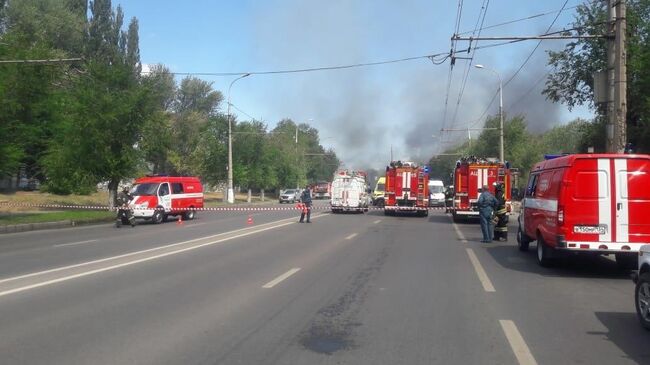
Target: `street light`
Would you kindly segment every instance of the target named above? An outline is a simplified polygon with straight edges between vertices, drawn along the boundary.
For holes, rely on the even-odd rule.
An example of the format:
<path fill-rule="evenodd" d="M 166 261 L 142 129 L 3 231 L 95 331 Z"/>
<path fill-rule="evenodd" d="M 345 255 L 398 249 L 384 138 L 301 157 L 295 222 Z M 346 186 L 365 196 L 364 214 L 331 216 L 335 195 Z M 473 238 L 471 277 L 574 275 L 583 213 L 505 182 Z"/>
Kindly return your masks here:
<path fill-rule="evenodd" d="M 236 81 L 251 75 L 250 73 L 247 73 L 233 80 L 230 84 L 228 91 L 228 104 L 227 108 L 229 133 L 228 134 L 228 165 L 227 169 L 228 181 L 227 198 L 227 202 L 231 204 L 234 203 L 233 176 L 233 171 L 232 164 L 233 166 L 232 155 L 232 117 L 230 111 L 231 103 L 230 101 L 231 89 L 233 85 Z"/>
<path fill-rule="evenodd" d="M 501 77 L 499 73 L 493 69 L 484 66 L 478 63 L 475 67 L 481 69 L 485 69 L 492 72 L 498 77 L 499 81 L 499 87 L 500 101 L 499 105 L 500 125 L 499 129 L 500 133 L 500 160 L 503 164 L 505 162 L 504 155 L 504 132 L 503 109 L 503 104 L 502 85 L 502 81 Z"/>

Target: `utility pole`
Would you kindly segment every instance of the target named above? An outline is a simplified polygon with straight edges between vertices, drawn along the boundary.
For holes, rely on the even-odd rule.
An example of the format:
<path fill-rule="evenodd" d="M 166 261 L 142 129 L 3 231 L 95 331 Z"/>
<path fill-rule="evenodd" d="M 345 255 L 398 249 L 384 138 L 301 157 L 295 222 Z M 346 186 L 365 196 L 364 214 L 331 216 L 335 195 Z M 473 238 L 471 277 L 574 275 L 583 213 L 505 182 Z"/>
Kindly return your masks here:
<path fill-rule="evenodd" d="M 607 84 L 608 88 L 606 138 L 606 151 L 612 153 L 623 153 L 627 139 L 626 132 L 626 115 L 627 111 L 626 90 L 626 50 L 625 43 L 626 39 L 625 35 L 626 29 L 626 7 L 625 0 L 607 0 L 608 29 L 607 54 Z"/>
<path fill-rule="evenodd" d="M 616 36 L 615 73 L 616 77 L 615 82 L 615 95 L 614 99 L 616 124 L 614 126 L 614 151 L 623 154 L 627 140 L 626 126 L 627 118 L 627 100 L 626 93 L 627 89 L 626 66 L 627 55 L 626 54 L 626 0 L 616 0 Z"/>

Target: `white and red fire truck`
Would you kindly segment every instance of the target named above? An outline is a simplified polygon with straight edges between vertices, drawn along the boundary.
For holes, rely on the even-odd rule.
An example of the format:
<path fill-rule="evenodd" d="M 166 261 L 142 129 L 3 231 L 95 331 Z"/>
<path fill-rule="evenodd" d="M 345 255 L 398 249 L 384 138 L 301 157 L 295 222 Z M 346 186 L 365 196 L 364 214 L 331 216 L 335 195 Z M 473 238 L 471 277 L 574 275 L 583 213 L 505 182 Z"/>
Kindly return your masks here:
<path fill-rule="evenodd" d="M 545 161 L 537 163 L 531 171 L 519 219 L 518 240 L 520 250 L 526 251 L 531 241 L 537 240 L 537 257 L 539 264 L 545 266 L 562 253 L 573 253 L 614 254 L 618 263 L 624 268 L 634 268 L 637 261 L 636 257 L 641 246 L 650 242 L 650 155 L 632 154 L 574 154 L 558 156 L 548 156 Z"/>
<path fill-rule="evenodd" d="M 429 178 L 428 174 L 423 167 L 418 166 L 412 162 L 405 162 L 397 161 L 391 163 L 386 167 L 385 182 L 385 198 L 384 211 L 385 215 L 392 215 L 398 212 L 415 212 L 420 216 L 428 216 L 429 197 L 428 184 Z"/>
<path fill-rule="evenodd" d="M 131 194 L 133 197 L 129 205 L 133 210 L 135 217 L 150 220 L 155 223 L 160 223 L 165 220 L 170 216 L 175 216 L 182 215 L 187 221 L 195 218 L 196 209 L 202 209 L 204 205 L 204 197 L 201 181 L 196 177 L 149 176 L 136 179 Z"/>
<path fill-rule="evenodd" d="M 332 191 L 330 205 L 333 213 L 352 211 L 363 213 L 368 211 L 369 199 L 367 189 L 366 176 L 366 172 L 356 171 L 340 170 L 335 173 L 331 186 L 332 186 Z"/>
<path fill-rule="evenodd" d="M 495 182 L 504 184 L 507 211 L 511 212 L 511 173 L 509 164 L 499 162 L 495 159 L 487 159 L 472 157 L 468 157 L 457 161 L 453 176 L 454 180 L 454 196 L 452 214 L 454 222 L 464 218 L 474 217 L 478 218 L 479 214 L 477 203 L 480 194 L 479 189 L 486 185 L 488 186 L 493 194 Z"/>

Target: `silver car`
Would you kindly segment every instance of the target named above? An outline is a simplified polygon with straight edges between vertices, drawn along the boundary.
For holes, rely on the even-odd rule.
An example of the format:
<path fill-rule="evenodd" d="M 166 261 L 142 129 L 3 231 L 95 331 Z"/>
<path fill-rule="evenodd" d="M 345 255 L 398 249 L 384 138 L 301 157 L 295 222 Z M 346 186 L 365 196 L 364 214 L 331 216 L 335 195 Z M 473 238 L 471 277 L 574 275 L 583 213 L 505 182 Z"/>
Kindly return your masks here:
<path fill-rule="evenodd" d="M 279 197 L 279 203 L 290 203 L 299 202 L 301 193 L 300 190 L 296 189 L 285 189 L 287 190 L 282 190 Z"/>

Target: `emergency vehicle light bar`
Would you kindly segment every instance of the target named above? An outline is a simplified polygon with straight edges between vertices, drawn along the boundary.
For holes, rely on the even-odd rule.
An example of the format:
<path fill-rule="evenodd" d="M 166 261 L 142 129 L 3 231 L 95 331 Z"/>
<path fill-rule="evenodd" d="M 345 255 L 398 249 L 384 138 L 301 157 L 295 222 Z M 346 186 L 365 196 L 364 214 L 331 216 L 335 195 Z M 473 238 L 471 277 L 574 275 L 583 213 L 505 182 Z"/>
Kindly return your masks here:
<path fill-rule="evenodd" d="M 569 155 L 568 153 L 564 153 L 560 154 L 545 154 L 544 157 L 545 160 L 548 160 L 557 158 Z"/>

